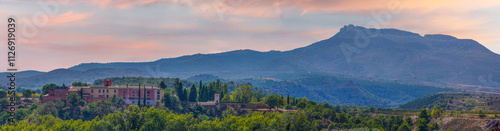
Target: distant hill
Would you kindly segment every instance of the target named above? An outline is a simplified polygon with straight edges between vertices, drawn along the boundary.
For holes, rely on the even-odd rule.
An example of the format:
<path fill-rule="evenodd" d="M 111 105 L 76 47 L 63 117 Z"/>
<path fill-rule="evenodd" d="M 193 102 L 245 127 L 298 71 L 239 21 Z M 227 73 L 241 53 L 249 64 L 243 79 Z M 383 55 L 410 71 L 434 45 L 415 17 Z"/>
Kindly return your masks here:
<path fill-rule="evenodd" d="M 94 80 L 104 78 L 116 76 L 124 77 L 131 76 L 138 76 L 149 77 L 149 74 L 137 69 L 109 69 L 102 68 L 100 69 L 92 69 L 84 71 L 78 71 L 67 69 L 59 69 L 53 70 L 49 72 L 29 77 L 20 78 L 16 79 L 16 84 L 21 87 L 41 87 L 46 84 L 50 83 L 54 83 L 60 85 L 64 83 L 67 85 L 76 82 L 81 82 L 92 83 Z M 5 79 L 0 80 L 4 83 L 8 80 Z"/>
<path fill-rule="evenodd" d="M 196 82 L 201 81 L 217 81 L 215 80 L 220 79 L 219 77 L 211 75 L 212 74 L 201 74 L 197 75 L 187 78 L 188 81 Z"/>
<path fill-rule="evenodd" d="M 24 78 L 33 76 L 45 73 L 47 72 L 43 72 L 32 70 L 26 70 L 28 71 L 24 71 L 16 72 L 16 78 Z M 10 72 L 1 72 L 0 75 L 2 76 L 6 76 L 10 75 Z"/>
<path fill-rule="evenodd" d="M 306 97 L 311 100 L 328 102 L 333 104 L 346 105 L 374 106 L 379 107 L 393 107 L 407 102 L 416 98 L 420 98 L 426 95 L 444 91 L 453 91 L 454 89 L 450 88 L 431 86 L 409 84 L 393 81 L 370 79 L 366 80 L 358 78 L 351 78 L 317 74 L 303 74 L 298 76 L 288 75 L 279 75 L 282 76 L 291 76 L 295 78 L 286 80 L 277 78 L 260 78 L 244 79 L 239 81 L 245 82 L 249 82 L 257 86 L 262 87 L 265 89 L 278 94 L 289 94 L 297 98 Z"/>
<path fill-rule="evenodd" d="M 472 111 L 476 110 L 491 111 L 496 111 L 500 110 L 500 94 L 496 93 L 467 92 L 462 93 L 458 92 L 454 92 L 452 93 L 442 93 L 429 95 L 421 98 L 415 99 L 407 103 L 403 104 L 399 106 L 400 108 L 409 109 L 431 108 L 435 106 L 441 109 L 449 110 L 464 111 Z"/>

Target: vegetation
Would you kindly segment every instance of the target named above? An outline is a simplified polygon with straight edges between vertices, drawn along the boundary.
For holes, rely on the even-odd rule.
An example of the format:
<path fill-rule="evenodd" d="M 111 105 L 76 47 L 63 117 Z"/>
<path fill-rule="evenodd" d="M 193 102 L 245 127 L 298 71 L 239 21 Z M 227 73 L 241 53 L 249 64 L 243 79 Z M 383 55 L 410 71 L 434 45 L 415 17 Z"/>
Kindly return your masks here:
<path fill-rule="evenodd" d="M 407 102 L 415 98 L 419 98 L 431 94 L 444 91 L 449 91 L 453 89 L 431 86 L 408 84 L 395 81 L 380 80 L 368 78 L 353 78 L 329 75 L 319 74 L 291 75 L 287 74 L 285 75 L 278 75 L 273 78 L 256 78 L 243 80 L 243 82 L 250 82 L 256 86 L 258 86 L 277 94 L 288 94 L 301 97 L 306 96 L 310 99 L 316 101 L 324 101 L 332 104 L 347 105 L 369 106 L 384 107 L 394 107 Z M 279 78 L 283 78 L 285 80 L 280 80 Z"/>
<path fill-rule="evenodd" d="M 429 108 L 428 109 L 434 108 L 438 108 L 446 110 L 465 111 L 484 110 L 495 111 L 500 110 L 500 95 L 496 94 L 478 93 L 442 93 L 440 94 L 433 94 L 420 98 L 418 98 L 407 103 L 403 104 L 398 107 L 408 109 Z"/>
<path fill-rule="evenodd" d="M 67 101 L 47 102 L 39 105 L 35 104 L 20 104 L 19 109 L 16 113 L 16 121 L 19 121 L 14 125 L 2 125 L 0 130 L 324 130 L 385 130 L 389 131 L 434 130 L 440 130 L 441 125 L 434 121 L 442 118 L 448 111 L 438 106 L 433 106 L 432 110 L 422 109 L 418 110 L 412 109 L 397 109 L 344 105 L 330 105 L 329 103 L 312 101 L 305 97 L 299 99 L 289 95 L 279 95 L 275 94 L 267 95 L 254 91 L 250 83 L 236 87 L 231 93 L 228 89 L 230 82 L 213 81 L 204 83 L 202 81 L 185 87 L 181 79 L 173 79 L 172 88 L 165 86 L 162 104 L 153 106 L 144 104 L 139 105 L 125 105 L 124 99 L 114 96 L 108 101 L 99 101 L 85 103 L 79 93 L 70 93 L 67 97 Z M 254 103 L 265 104 L 275 110 L 253 111 L 249 109 L 218 105 L 214 107 L 197 106 L 188 104 L 188 102 L 207 101 L 213 101 L 213 95 L 221 93 L 221 102 L 246 103 Z M 9 115 L 3 110 L 0 114 L 0 122 L 5 124 Z M 478 110 L 473 113 L 483 117 L 488 117 L 492 112 Z M 8 102 L 6 98 L 0 99 L 0 104 L 4 110 Z M 46 89 L 60 86 L 53 84 L 46 84 Z M 33 91 L 27 89 L 22 93 Z M 71 85 L 81 85 L 76 82 Z M 413 120 L 410 116 L 418 117 Z M 139 99 L 137 103 L 144 103 Z"/>

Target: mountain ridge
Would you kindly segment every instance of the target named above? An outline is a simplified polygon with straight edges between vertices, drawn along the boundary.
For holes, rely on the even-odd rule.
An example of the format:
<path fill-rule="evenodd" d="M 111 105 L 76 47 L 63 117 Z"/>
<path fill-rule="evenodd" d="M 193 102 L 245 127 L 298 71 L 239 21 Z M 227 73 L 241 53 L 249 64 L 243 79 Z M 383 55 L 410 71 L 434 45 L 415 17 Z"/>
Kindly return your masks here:
<path fill-rule="evenodd" d="M 403 91 L 396 89 L 390 84 L 381 84 L 392 86 L 384 87 L 365 83 L 362 87 L 352 86 L 343 87 L 315 84 L 310 82 L 322 83 L 330 79 L 324 79 L 301 81 L 297 74 L 311 75 L 318 74 L 361 77 L 387 80 L 399 83 L 408 83 L 412 84 L 450 86 L 461 89 L 488 91 L 499 91 L 500 85 L 491 83 L 500 83 L 500 60 L 500 55 L 492 52 L 476 41 L 469 39 L 458 39 L 450 35 L 430 34 L 422 36 L 416 33 L 395 29 L 381 29 L 365 28 L 360 26 L 346 25 L 333 36 L 306 46 L 286 51 L 266 51 L 266 52 L 244 49 L 218 53 L 188 55 L 171 58 L 164 58 L 153 61 L 145 62 L 84 63 L 62 70 L 54 70 L 46 73 L 24 78 L 19 78 L 20 83 L 38 88 L 47 83 L 67 83 L 76 81 L 91 82 L 96 79 L 127 76 L 134 77 L 166 77 L 187 79 L 200 74 L 210 74 L 226 80 L 243 81 L 248 78 L 263 78 L 276 79 L 284 81 L 291 80 L 287 83 L 276 83 L 276 85 L 261 83 L 255 83 L 264 86 L 271 86 L 281 89 L 274 91 L 293 95 L 305 96 L 317 100 L 342 100 L 340 104 L 353 104 L 348 101 L 352 94 L 363 94 L 356 103 L 372 104 L 382 106 L 393 106 L 417 97 L 440 90 L 432 87 L 425 87 L 434 91 L 416 93 L 418 89 L 410 85 L 402 85 L 415 91 Z M 385 97 L 385 92 L 400 93 L 402 98 Z M 344 46 L 356 49 L 349 56 L 343 50 Z M 294 86 L 296 90 L 291 90 L 281 86 Z M 377 100 L 371 101 L 361 101 L 365 98 Z M 369 41 L 362 44 L 364 38 Z M 307 85 L 301 85 L 302 82 L 307 82 Z M 360 80 L 351 78 L 357 82 Z"/>

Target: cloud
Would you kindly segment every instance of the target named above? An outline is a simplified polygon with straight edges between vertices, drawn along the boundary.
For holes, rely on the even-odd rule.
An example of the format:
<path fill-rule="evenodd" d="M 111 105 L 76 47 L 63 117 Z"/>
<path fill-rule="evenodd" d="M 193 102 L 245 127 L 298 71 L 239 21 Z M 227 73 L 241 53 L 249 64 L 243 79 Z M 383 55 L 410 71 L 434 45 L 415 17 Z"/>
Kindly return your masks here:
<path fill-rule="evenodd" d="M 92 13 L 74 13 L 71 11 L 61 14 L 55 16 L 50 19 L 50 25 L 53 26 L 61 26 L 61 24 L 73 23 L 73 22 L 77 21 L 82 20 L 89 17 L 90 16 L 92 16 Z"/>

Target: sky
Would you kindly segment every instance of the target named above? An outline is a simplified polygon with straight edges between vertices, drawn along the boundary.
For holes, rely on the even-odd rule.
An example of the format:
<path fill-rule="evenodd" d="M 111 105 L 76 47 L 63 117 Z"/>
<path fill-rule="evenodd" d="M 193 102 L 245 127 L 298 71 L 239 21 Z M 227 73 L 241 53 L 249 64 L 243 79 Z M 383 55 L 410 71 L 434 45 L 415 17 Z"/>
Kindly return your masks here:
<path fill-rule="evenodd" d="M 7 19 L 13 17 L 16 21 L 16 69 L 21 70 L 29 70 L 48 71 L 60 68 L 68 68 L 83 63 L 97 62 L 101 63 L 116 62 L 139 62 L 152 61 L 162 58 L 169 58 L 200 53 L 204 54 L 246 49 L 261 51 L 279 50 L 284 51 L 306 46 L 318 41 L 329 38 L 339 31 L 345 25 L 352 24 L 372 28 L 394 28 L 418 33 L 422 36 L 426 34 L 445 34 L 454 36 L 460 39 L 474 39 L 495 53 L 500 53 L 500 16 L 500 1 L 494 0 L 473 1 L 469 0 L 315 0 L 146 0 L 142 1 L 130 0 L 0 0 L 0 37 L 5 42 L 7 38 Z M 0 57 L 0 68 L 7 69 L 7 57 Z M 6 44 L 0 51 L 4 52 L 8 51 Z"/>

